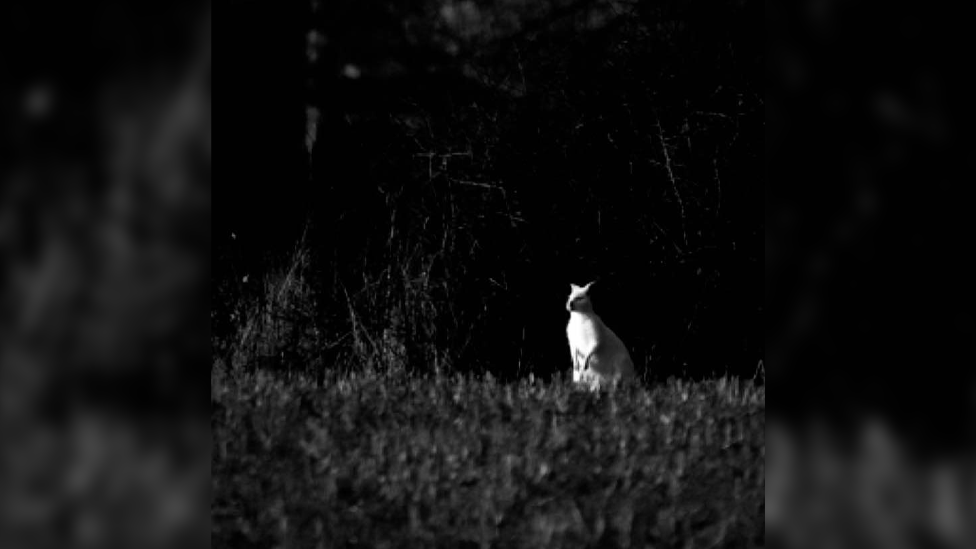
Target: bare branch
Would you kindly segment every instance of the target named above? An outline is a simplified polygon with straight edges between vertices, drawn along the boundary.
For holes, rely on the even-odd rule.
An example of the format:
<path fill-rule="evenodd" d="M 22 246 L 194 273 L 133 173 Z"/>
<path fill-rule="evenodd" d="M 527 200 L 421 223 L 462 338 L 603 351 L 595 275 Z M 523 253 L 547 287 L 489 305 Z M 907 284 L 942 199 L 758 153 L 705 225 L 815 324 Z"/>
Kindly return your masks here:
<path fill-rule="evenodd" d="M 678 189 L 672 166 L 669 150 L 667 145 L 659 119 L 655 119 L 655 122 L 662 151 L 663 157 L 665 161 L 665 168 L 670 181 L 680 209 L 683 244 L 687 248 L 687 237 L 685 223 L 685 211 L 682 197 Z"/>

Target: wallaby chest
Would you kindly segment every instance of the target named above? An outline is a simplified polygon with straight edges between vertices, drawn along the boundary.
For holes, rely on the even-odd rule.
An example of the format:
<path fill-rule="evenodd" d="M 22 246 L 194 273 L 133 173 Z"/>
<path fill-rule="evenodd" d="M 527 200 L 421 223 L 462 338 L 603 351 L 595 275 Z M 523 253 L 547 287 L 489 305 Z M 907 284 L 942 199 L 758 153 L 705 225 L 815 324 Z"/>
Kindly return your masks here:
<path fill-rule="evenodd" d="M 569 339 L 575 347 L 586 350 L 591 349 L 599 343 L 603 329 L 602 321 L 594 314 L 585 314 L 577 312 L 572 312 L 567 326 L 567 335 Z"/>

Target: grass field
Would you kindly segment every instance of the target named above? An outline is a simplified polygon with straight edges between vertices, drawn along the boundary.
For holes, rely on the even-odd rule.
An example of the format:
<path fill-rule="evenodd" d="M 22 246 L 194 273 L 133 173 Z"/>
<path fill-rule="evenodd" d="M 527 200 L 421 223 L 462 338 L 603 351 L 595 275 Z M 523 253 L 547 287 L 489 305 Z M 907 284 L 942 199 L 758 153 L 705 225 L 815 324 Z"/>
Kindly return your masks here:
<path fill-rule="evenodd" d="M 213 547 L 527 547 L 764 547 L 765 435 L 765 387 L 730 379 L 695 382 L 672 381 L 648 388 L 632 384 L 613 393 L 579 391 L 563 378 L 504 384 L 487 376 L 414 376 L 407 374 L 351 374 L 329 378 L 322 388 L 302 377 L 285 378 L 264 372 L 228 374 L 216 366 L 212 374 L 212 543 Z"/>

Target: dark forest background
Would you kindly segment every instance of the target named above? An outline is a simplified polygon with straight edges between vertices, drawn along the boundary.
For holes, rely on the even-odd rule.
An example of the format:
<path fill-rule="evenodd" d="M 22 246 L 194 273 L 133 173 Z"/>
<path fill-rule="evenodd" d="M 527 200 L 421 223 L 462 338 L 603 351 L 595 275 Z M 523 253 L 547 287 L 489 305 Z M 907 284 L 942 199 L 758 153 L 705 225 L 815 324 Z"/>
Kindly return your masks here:
<path fill-rule="evenodd" d="M 398 356 L 412 369 L 452 368 L 507 376 L 568 370 L 564 305 L 570 284 L 599 280 L 593 292 L 597 311 L 628 345 L 639 370 L 658 376 L 753 375 L 763 360 L 761 270 L 764 115 L 762 27 L 758 2 L 559 1 L 550 3 L 429 1 L 401 3 L 359 0 L 309 3 L 237 2 L 236 26 L 224 30 L 237 53 L 223 62 L 242 84 L 229 103 L 226 175 L 217 181 L 211 327 L 217 349 L 227 353 L 240 339 L 240 303 L 265 301 L 269 285 L 255 282 L 285 264 L 301 303 L 285 308 L 282 336 L 263 343 L 258 355 L 277 356 L 303 349 L 298 368 L 319 370 L 363 356 Z"/>

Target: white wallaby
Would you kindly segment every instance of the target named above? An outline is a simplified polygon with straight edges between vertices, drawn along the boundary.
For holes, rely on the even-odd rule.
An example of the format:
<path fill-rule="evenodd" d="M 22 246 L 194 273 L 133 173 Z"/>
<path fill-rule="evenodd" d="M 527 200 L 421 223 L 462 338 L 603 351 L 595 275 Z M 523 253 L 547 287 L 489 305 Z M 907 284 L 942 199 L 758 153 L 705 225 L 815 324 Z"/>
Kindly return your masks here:
<path fill-rule="evenodd" d="M 573 363 L 573 382 L 588 385 L 592 390 L 607 384 L 613 385 L 621 379 L 634 377 L 634 366 L 626 347 L 617 335 L 605 325 L 601 319 L 594 311 L 588 292 L 595 281 L 581 287 L 573 284 L 566 306 L 571 315 L 566 329 Z"/>

